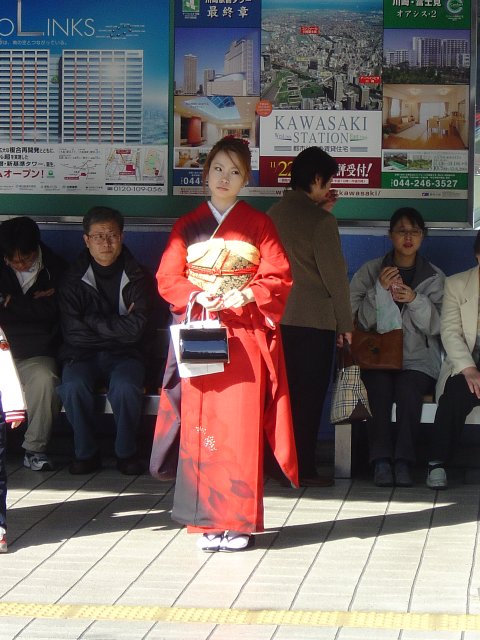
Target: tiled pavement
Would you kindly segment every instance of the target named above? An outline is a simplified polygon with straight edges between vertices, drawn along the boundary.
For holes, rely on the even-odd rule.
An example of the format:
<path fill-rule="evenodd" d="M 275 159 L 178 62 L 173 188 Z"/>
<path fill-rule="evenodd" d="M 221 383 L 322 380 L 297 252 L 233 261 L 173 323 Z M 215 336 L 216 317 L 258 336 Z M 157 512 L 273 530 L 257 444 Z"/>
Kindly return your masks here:
<path fill-rule="evenodd" d="M 173 488 L 170 483 L 159 483 L 146 475 L 136 478 L 121 476 L 112 466 L 89 476 L 70 476 L 64 466 L 51 473 L 37 473 L 23 469 L 16 455 L 9 462 L 9 553 L 0 557 L 0 640 L 25 639 L 152 640 L 431 640 L 480 640 L 480 557 L 478 549 L 479 532 L 480 484 L 463 484 L 458 473 L 448 491 L 435 493 L 425 487 L 421 470 L 412 489 L 378 489 L 368 479 L 338 480 L 333 488 L 292 490 L 269 480 L 266 485 L 266 533 L 257 536 L 254 549 L 239 554 L 205 554 L 195 548 L 195 539 L 169 519 Z"/>

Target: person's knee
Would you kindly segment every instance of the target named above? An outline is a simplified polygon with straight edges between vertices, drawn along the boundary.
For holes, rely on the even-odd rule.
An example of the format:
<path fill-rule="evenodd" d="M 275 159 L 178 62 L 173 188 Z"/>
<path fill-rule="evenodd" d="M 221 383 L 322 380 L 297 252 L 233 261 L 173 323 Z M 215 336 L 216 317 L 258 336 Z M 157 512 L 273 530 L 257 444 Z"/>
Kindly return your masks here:
<path fill-rule="evenodd" d="M 35 387 L 41 387 L 47 390 L 52 391 L 57 387 L 60 382 L 58 375 L 53 371 L 49 369 L 42 367 L 36 375 L 35 380 Z"/>
<path fill-rule="evenodd" d="M 471 393 L 468 387 L 465 377 L 461 374 L 452 377 L 448 380 L 443 393 L 439 400 L 439 404 L 457 403 L 463 399 L 470 400 Z"/>
<path fill-rule="evenodd" d="M 138 381 L 126 378 L 122 379 L 119 379 L 112 381 L 109 387 L 108 394 L 109 396 L 118 397 L 140 397 L 143 393 L 143 388 Z"/>
<path fill-rule="evenodd" d="M 423 394 L 420 392 L 418 387 L 414 385 L 402 385 L 395 388 L 394 400 L 397 405 L 404 406 L 408 406 L 422 404 L 423 400 Z"/>
<path fill-rule="evenodd" d="M 94 390 L 90 383 L 86 380 L 81 378 L 72 378 L 66 380 L 64 379 L 60 385 L 56 389 L 57 393 L 65 402 L 68 398 L 83 397 L 94 394 Z"/>

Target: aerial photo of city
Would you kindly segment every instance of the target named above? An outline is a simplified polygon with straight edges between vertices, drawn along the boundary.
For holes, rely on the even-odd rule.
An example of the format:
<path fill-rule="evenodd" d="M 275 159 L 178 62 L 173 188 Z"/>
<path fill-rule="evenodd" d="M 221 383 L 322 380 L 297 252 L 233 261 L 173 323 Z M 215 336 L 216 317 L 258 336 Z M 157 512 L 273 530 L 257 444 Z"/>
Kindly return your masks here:
<path fill-rule="evenodd" d="M 261 89 L 262 99 L 269 100 L 276 109 L 373 110 L 382 110 L 381 72 L 383 51 L 383 3 L 373 0 L 358 0 L 343 4 L 341 9 L 329 0 L 325 2 L 297 0 L 264 0 L 262 7 L 261 72 Z"/>

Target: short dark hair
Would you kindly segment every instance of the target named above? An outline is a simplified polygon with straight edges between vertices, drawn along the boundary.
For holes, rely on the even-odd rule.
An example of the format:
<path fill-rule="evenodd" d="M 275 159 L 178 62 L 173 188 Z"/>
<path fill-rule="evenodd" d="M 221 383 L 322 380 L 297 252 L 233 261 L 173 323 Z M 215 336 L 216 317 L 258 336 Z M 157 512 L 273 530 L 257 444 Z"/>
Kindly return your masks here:
<path fill-rule="evenodd" d="M 83 219 L 83 225 L 84 233 L 88 235 L 93 224 L 114 221 L 118 226 L 121 232 L 123 232 L 124 226 L 124 217 L 118 210 L 104 206 L 97 206 L 90 209 L 85 215 Z"/>
<path fill-rule="evenodd" d="M 422 231 L 424 236 L 426 236 L 428 231 L 423 218 L 419 211 L 414 208 L 410 207 L 403 207 L 396 210 L 393 214 L 390 219 L 389 231 L 392 232 L 394 227 L 397 223 L 397 222 L 403 218 L 405 218 L 414 226 L 419 227 Z"/>
<path fill-rule="evenodd" d="M 480 256 L 480 231 L 478 231 L 476 236 L 475 239 L 473 247 L 474 249 L 474 255 L 476 256 Z"/>
<path fill-rule="evenodd" d="M 290 186 L 293 190 L 300 189 L 308 193 L 311 191 L 312 185 L 319 176 L 322 181 L 322 186 L 326 184 L 338 171 L 338 164 L 335 159 L 319 147 L 313 146 L 304 150 L 297 155 L 292 162 Z"/>
<path fill-rule="evenodd" d="M 0 224 L 0 250 L 8 259 L 12 259 L 17 253 L 23 256 L 30 254 L 38 249 L 40 242 L 40 231 L 36 222 L 30 218 L 25 216 L 10 219 L 5 221 Z"/>

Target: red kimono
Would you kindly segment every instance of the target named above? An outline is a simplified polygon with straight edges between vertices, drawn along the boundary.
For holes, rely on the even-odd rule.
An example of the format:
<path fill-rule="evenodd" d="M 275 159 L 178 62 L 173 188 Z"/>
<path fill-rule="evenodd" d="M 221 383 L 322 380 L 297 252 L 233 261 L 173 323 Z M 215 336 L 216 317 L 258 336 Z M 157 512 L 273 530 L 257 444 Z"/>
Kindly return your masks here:
<path fill-rule="evenodd" d="M 260 251 L 258 270 L 248 285 L 256 300 L 238 309 L 221 310 L 219 317 L 228 330 L 230 359 L 223 372 L 180 380 L 172 348 L 169 354 L 162 390 L 150 465 L 151 474 L 160 479 L 176 478 L 172 519 L 189 526 L 189 531 L 210 532 L 232 530 L 247 533 L 263 530 L 263 451 L 266 438 L 282 471 L 294 485 L 298 485 L 298 472 L 285 366 L 278 324 L 282 316 L 292 282 L 288 260 L 273 224 L 268 216 L 240 200 L 228 214 L 215 234 L 216 238 L 245 241 Z M 206 202 L 180 220 L 174 226 L 157 274 L 159 293 L 170 303 L 174 322 L 182 321 L 191 292 L 202 290 L 187 279 L 187 247 L 211 237 L 218 225 Z"/>

